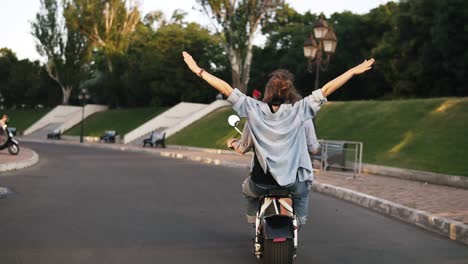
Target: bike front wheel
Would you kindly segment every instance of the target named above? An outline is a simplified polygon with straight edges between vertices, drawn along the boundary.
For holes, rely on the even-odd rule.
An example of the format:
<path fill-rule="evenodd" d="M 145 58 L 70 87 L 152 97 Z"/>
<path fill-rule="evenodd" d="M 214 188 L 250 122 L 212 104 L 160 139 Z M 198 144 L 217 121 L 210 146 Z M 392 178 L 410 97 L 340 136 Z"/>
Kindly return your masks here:
<path fill-rule="evenodd" d="M 13 144 L 9 146 L 8 149 L 9 153 L 12 155 L 18 155 L 19 151 L 20 151 L 20 147 L 18 145 L 14 144 Z"/>

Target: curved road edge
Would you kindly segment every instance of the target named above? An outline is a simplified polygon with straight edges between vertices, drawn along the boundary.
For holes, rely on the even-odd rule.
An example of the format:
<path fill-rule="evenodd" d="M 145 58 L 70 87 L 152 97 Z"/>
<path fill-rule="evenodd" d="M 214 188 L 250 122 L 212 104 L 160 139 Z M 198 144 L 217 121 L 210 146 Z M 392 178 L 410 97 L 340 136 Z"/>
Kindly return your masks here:
<path fill-rule="evenodd" d="M 34 150 L 27 148 L 27 150 L 31 151 L 32 155 L 32 156 L 26 159 L 22 160 L 8 162 L 5 164 L 0 164 L 0 172 L 5 172 L 9 171 L 18 170 L 33 166 L 39 162 L 39 156 Z M 26 148 L 23 148 L 23 152 L 24 150 Z"/>
<path fill-rule="evenodd" d="M 379 213 L 417 226 L 426 230 L 434 232 L 453 240 L 468 245 L 468 225 L 461 222 L 446 218 L 436 216 L 428 212 L 412 208 L 387 200 L 352 190 L 336 186 L 315 181 L 312 187 L 314 191 L 334 197 L 374 211 Z M 151 153 L 166 157 L 189 160 L 211 165 L 241 168 L 249 168 L 249 165 L 218 159 L 208 158 L 201 155 L 186 154 L 175 150 L 166 151 L 166 149 L 159 151 L 153 151 L 150 149 L 144 149 L 136 147 L 127 147 L 111 145 L 95 144 L 64 143 L 71 145 L 79 145 L 87 147 L 95 147 L 103 149 L 111 149 L 123 151 Z M 61 144 L 63 142 L 47 142 L 36 140 L 31 140 L 30 142 L 46 143 Z"/>

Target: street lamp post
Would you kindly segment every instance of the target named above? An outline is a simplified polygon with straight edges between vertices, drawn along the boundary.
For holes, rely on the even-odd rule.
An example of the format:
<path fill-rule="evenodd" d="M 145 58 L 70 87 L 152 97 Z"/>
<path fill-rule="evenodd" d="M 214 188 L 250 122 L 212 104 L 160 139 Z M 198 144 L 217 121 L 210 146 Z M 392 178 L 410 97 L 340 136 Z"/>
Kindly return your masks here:
<path fill-rule="evenodd" d="M 87 89 L 81 89 L 80 93 L 78 95 L 78 99 L 80 100 L 82 108 L 82 117 L 81 124 L 80 139 L 80 143 L 83 143 L 84 131 L 84 112 L 86 101 L 90 99 L 90 95 Z"/>
<path fill-rule="evenodd" d="M 314 26 L 314 32 L 315 38 L 311 33 L 304 43 L 304 55 L 308 60 L 308 65 L 307 69 L 312 74 L 315 68 L 315 90 L 319 88 L 319 76 L 320 70 L 325 71 L 329 64 L 331 55 L 335 52 L 337 41 L 336 35 L 332 29 L 328 25 L 326 21 L 321 17 L 318 22 Z"/>

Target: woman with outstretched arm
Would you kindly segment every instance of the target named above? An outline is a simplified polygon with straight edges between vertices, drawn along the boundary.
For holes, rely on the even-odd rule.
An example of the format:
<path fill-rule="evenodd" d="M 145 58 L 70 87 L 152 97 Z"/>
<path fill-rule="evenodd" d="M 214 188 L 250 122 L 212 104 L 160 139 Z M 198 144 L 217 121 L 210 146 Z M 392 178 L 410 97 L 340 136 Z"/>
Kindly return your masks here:
<path fill-rule="evenodd" d="M 313 180 L 313 171 L 308 151 L 304 126 L 305 122 L 314 117 L 317 112 L 326 101 L 326 97 L 338 89 L 354 76 L 368 71 L 374 62 L 372 58 L 352 68 L 301 100 L 284 100 L 286 94 L 294 88 L 293 80 L 286 70 L 278 70 L 273 73 L 266 85 L 266 90 L 270 91 L 271 98 L 266 102 L 258 101 L 245 95 L 237 89 L 233 89 L 229 84 L 199 67 L 190 54 L 183 52 L 184 60 L 189 68 L 193 72 L 227 97 L 227 101 L 231 103 L 234 110 L 242 117 L 246 117 L 250 132 L 250 136 L 255 150 L 258 175 L 254 180 L 251 176 L 248 182 L 244 182 L 244 194 L 248 197 L 254 198 L 262 195 L 270 188 L 280 187 L 288 188 L 294 199 L 295 212 L 300 223 L 304 224 L 307 220 L 308 208 L 307 197 L 309 188 Z M 256 207 L 248 203 L 246 209 L 247 220 L 255 220 Z"/>
<path fill-rule="evenodd" d="M 190 54 L 184 51 L 183 54 L 184 60 L 192 72 L 196 74 L 207 82 L 216 89 L 227 97 L 231 94 L 234 89 L 226 82 L 207 72 L 203 69 L 198 66 Z M 343 85 L 350 79 L 354 76 L 361 74 L 369 70 L 374 62 L 374 58 L 369 60 L 366 60 L 362 63 L 350 69 L 338 77 L 328 83 L 320 89 L 322 92 L 324 97 L 327 97 Z"/>

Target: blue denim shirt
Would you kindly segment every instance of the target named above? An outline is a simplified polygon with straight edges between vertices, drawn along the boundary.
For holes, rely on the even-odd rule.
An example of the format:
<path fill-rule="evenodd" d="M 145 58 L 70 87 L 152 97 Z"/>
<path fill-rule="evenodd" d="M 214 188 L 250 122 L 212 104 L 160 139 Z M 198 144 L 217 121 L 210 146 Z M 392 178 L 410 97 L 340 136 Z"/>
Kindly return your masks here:
<path fill-rule="evenodd" d="M 313 180 L 313 174 L 312 165 L 308 153 L 306 137 L 304 125 L 305 121 L 313 118 L 322 105 L 327 101 L 320 90 L 316 90 L 309 96 L 293 104 L 282 104 L 276 113 L 270 111 L 268 104 L 256 100 L 245 95 L 236 88 L 227 99 L 233 105 L 233 109 L 242 117 L 246 117 L 247 121 L 252 133 L 251 137 L 254 145 L 259 162 L 265 173 L 269 170 L 279 185 L 284 186 L 294 183 L 297 177 L 300 182 Z"/>

